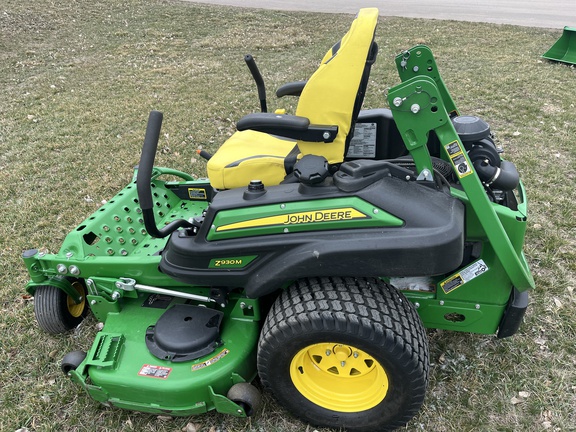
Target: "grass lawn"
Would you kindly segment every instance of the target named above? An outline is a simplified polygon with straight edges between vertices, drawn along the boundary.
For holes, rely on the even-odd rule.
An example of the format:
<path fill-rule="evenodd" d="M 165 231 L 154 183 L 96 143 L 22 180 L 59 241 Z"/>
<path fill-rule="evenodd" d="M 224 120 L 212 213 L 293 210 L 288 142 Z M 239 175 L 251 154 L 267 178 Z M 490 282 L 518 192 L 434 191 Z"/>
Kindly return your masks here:
<path fill-rule="evenodd" d="M 162 0 L 3 0 L 0 6 L 0 230 L 0 430 L 59 431 L 241 431 L 313 431 L 290 416 L 266 394 L 261 415 L 244 421 L 212 413 L 200 417 L 175 419 L 106 408 L 93 401 L 59 372 L 59 361 L 68 350 L 88 349 L 96 331 L 96 319 L 88 319 L 74 333 L 49 337 L 35 326 L 32 300 L 23 294 L 28 277 L 20 258 L 22 251 L 34 247 L 57 251 L 65 235 L 131 179 L 133 166 L 137 164 L 149 110 L 163 110 L 165 118 L 156 164 L 204 175 L 206 165 L 195 156 L 197 147 L 213 151 L 233 132 L 236 119 L 259 108 L 255 87 L 242 59 L 246 52 L 255 55 L 270 91 L 286 82 L 308 78 L 328 47 L 342 36 L 351 22 L 352 16 L 236 9 Z M 429 331 L 432 368 L 431 381 L 425 405 L 406 430 L 445 431 L 562 431 L 576 428 L 576 293 L 576 205 L 576 68 L 539 59 L 559 36 L 559 31 L 509 26 L 382 17 L 376 35 L 381 52 L 372 72 L 365 108 L 385 107 L 385 89 L 399 82 L 392 59 L 399 51 L 421 42 L 432 47 L 440 70 L 461 112 L 482 116 L 490 125 L 507 158 L 516 164 L 529 194 L 530 218 L 525 250 L 538 285 L 520 333 L 511 338 Z M 269 98 L 271 108 L 288 105 Z"/>

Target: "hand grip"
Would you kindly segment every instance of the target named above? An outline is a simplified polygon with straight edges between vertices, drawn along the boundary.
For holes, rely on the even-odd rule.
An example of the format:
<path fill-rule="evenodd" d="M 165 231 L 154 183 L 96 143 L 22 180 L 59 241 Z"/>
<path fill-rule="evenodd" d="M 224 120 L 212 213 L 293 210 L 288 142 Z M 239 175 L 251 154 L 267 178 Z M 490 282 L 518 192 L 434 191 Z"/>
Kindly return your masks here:
<path fill-rule="evenodd" d="M 163 117 L 162 113 L 158 111 L 151 111 L 149 117 L 139 166 L 136 180 L 139 203 L 142 213 L 145 227 L 149 235 L 156 238 L 164 238 L 179 228 L 184 227 L 192 227 L 191 223 L 183 219 L 176 220 L 167 225 L 160 230 L 157 228 L 154 215 L 154 206 L 151 189 L 151 180 Z"/>
<path fill-rule="evenodd" d="M 257 87 L 261 108 L 261 112 L 267 112 L 267 106 L 265 86 L 264 81 L 260 72 L 252 55 L 248 54 L 243 57 L 255 81 Z"/>

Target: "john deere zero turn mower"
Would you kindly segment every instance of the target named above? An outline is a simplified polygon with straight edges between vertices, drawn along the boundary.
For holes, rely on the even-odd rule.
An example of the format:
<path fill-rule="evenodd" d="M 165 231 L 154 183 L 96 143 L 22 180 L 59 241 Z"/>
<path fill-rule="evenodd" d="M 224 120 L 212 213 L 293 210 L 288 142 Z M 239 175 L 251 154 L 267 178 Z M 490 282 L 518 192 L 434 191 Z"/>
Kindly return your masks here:
<path fill-rule="evenodd" d="M 26 290 L 34 296 L 35 315 L 41 328 L 50 333 L 66 332 L 80 323 L 89 309 L 103 325 L 88 352 L 74 351 L 63 357 L 62 370 L 94 399 L 104 404 L 142 412 L 189 416 L 212 410 L 243 417 L 256 411 L 261 395 L 250 383 L 258 374 L 264 388 L 296 416 L 312 424 L 361 431 L 394 429 L 406 423 L 421 408 L 428 382 L 429 357 L 425 327 L 511 337 L 520 325 L 534 283 L 522 252 L 527 218 L 527 199 L 514 164 L 501 159 L 488 125 L 478 117 L 460 115 L 439 73 L 430 49 L 418 45 L 395 58 L 401 83 L 388 91 L 389 109 L 360 109 L 377 49 L 374 37 L 378 9 L 361 9 L 345 36 L 327 52 L 316 72 L 305 82 L 290 83 L 278 89 L 277 96 L 299 96 L 296 114 L 267 113 L 263 81 L 251 56 L 245 57 L 258 85 L 263 110 L 238 120 L 237 131 L 213 156 L 207 155 L 208 179 L 196 180 L 184 172 L 153 166 L 163 114 L 153 111 L 150 115 L 140 163 L 131 182 L 68 235 L 57 254 L 29 250 L 22 254 L 31 278 Z"/>

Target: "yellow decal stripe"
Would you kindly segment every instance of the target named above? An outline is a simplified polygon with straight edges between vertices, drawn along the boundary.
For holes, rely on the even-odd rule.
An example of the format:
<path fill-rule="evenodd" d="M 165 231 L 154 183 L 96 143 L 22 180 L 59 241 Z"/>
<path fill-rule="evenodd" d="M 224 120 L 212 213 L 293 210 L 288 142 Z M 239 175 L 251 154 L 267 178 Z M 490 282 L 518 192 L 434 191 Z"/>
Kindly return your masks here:
<path fill-rule="evenodd" d="M 333 222 L 368 218 L 367 215 L 351 207 L 344 208 L 321 210 L 292 213 L 254 219 L 230 224 L 217 227 L 216 231 L 218 232 L 241 229 L 279 225 L 292 225 L 309 223 L 328 222 Z"/>

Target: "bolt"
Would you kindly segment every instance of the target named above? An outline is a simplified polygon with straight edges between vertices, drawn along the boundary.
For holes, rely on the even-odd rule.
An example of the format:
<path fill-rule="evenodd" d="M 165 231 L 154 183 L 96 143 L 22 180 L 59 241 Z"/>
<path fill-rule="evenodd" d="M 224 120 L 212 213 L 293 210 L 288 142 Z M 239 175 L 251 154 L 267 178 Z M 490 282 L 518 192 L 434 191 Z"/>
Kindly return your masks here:
<path fill-rule="evenodd" d="M 92 305 L 92 306 L 97 304 L 97 301 L 95 300 L 91 300 L 90 304 Z"/>
<path fill-rule="evenodd" d="M 327 355 L 325 356 L 330 356 L 331 354 L 331 350 L 326 350 L 325 354 Z"/>
<path fill-rule="evenodd" d="M 329 131 L 328 133 L 327 131 L 323 133 L 323 139 L 327 140 L 328 139 L 332 136 L 331 135 Z"/>
<path fill-rule="evenodd" d="M 359 354 L 356 350 L 353 354 L 354 359 L 355 358 L 358 358 L 359 356 Z"/>
<path fill-rule="evenodd" d="M 478 311 L 479 310 L 481 306 L 479 305 L 481 304 L 476 304 L 475 307 Z"/>
<path fill-rule="evenodd" d="M 399 107 L 403 104 L 403 99 L 399 97 L 395 97 L 397 98 L 394 98 L 393 103 L 394 106 Z"/>
<path fill-rule="evenodd" d="M 410 175 L 406 175 L 405 179 L 406 181 L 410 181 L 411 178 Z"/>
<path fill-rule="evenodd" d="M 414 305 L 417 310 L 420 306 L 420 305 L 417 301 Z"/>
<path fill-rule="evenodd" d="M 62 274 L 66 274 L 67 273 L 67 269 L 65 265 L 63 264 L 59 264 L 58 263 L 57 268 L 58 273 Z"/>
<path fill-rule="evenodd" d="M 420 110 L 420 106 L 417 104 L 413 104 L 410 108 L 412 113 L 417 114 Z"/>
<path fill-rule="evenodd" d="M 72 275 L 78 276 L 80 273 L 80 269 L 76 266 L 73 265 L 69 267 L 69 270 Z"/>
<path fill-rule="evenodd" d="M 341 363 L 341 367 L 345 367 L 346 363 L 345 361 L 341 361 L 340 365 Z"/>
<path fill-rule="evenodd" d="M 438 303 L 442 306 L 444 305 L 444 301 L 442 300 Z"/>
<path fill-rule="evenodd" d="M 111 296 L 112 300 L 116 300 L 120 298 L 121 296 L 121 295 L 118 291 L 114 291 Z"/>
<path fill-rule="evenodd" d="M 376 214 L 380 213 L 379 212 L 379 209 L 373 209 L 373 213 Z"/>
<path fill-rule="evenodd" d="M 419 68 L 418 66 L 414 66 L 413 69 L 414 72 L 418 72 Z"/>
<path fill-rule="evenodd" d="M 69 259 L 73 257 L 73 253 L 71 252 L 67 252 L 66 254 L 66 258 Z"/>
<path fill-rule="evenodd" d="M 285 209 L 286 207 L 286 205 L 285 204 L 281 204 L 280 207 L 281 209 Z"/>

